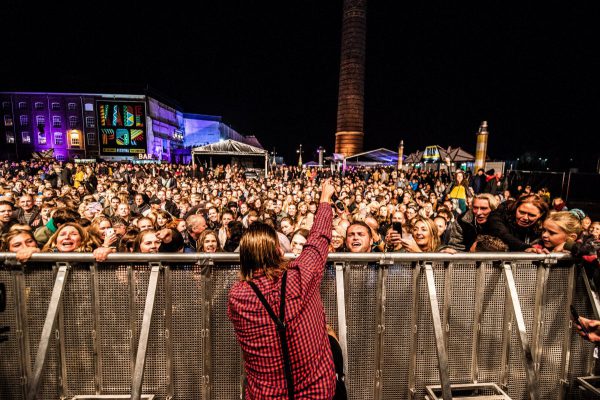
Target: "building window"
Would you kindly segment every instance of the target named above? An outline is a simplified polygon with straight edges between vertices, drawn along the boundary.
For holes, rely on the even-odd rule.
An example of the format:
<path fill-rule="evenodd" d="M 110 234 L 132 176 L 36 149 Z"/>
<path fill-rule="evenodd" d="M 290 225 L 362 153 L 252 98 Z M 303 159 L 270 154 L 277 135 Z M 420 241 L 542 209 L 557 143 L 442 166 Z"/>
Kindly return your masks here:
<path fill-rule="evenodd" d="M 6 142 L 7 144 L 11 143 L 15 143 L 15 139 L 14 132 L 10 131 L 7 131 L 6 134 Z"/>
<path fill-rule="evenodd" d="M 52 119 L 53 123 L 53 127 L 61 127 L 62 123 L 61 118 L 60 116 L 53 116 Z"/>
<path fill-rule="evenodd" d="M 21 110 L 27 109 L 27 103 L 25 102 L 19 102 L 18 105 L 18 109 Z"/>
<path fill-rule="evenodd" d="M 61 154 L 59 154 L 55 156 L 56 160 L 59 161 L 65 161 L 65 156 Z"/>
<path fill-rule="evenodd" d="M 38 144 L 41 145 L 45 145 L 47 143 L 46 140 L 46 134 L 43 132 L 39 132 L 38 135 Z"/>
<path fill-rule="evenodd" d="M 38 115 L 37 117 L 36 115 L 36 123 L 38 127 L 43 126 L 41 127 L 45 126 L 45 117 L 43 116 Z"/>
<path fill-rule="evenodd" d="M 34 108 L 37 110 L 43 110 L 44 108 L 44 103 L 42 102 L 35 102 L 34 104 Z"/>
<path fill-rule="evenodd" d="M 85 121 L 86 123 L 86 127 L 90 128 L 94 128 L 95 126 L 95 118 L 93 117 L 86 117 Z"/>
<path fill-rule="evenodd" d="M 70 136 L 70 142 L 71 146 L 80 146 L 80 138 L 78 133 L 72 133 Z"/>
<path fill-rule="evenodd" d="M 70 128 L 76 128 L 78 123 L 78 117 L 76 116 L 70 116 L 69 118 L 69 122 Z"/>
<path fill-rule="evenodd" d="M 51 105 L 51 109 L 54 110 L 60 110 L 60 103 L 56 102 L 52 102 Z"/>
<path fill-rule="evenodd" d="M 9 110 L 11 107 L 11 102 L 7 101 L 3 101 L 5 102 L 2 102 L 2 106 L 3 110 Z"/>
<path fill-rule="evenodd" d="M 85 103 L 85 111 L 89 112 L 93 112 L 94 111 L 94 107 L 93 103 Z"/>
<path fill-rule="evenodd" d="M 71 110 L 76 110 L 76 103 L 70 102 L 68 104 L 68 110 L 73 111 Z"/>
<path fill-rule="evenodd" d="M 27 127 L 29 125 L 28 116 L 29 115 L 21 115 L 20 118 L 20 125 L 23 127 Z"/>
<path fill-rule="evenodd" d="M 87 135 L 87 141 L 89 145 L 95 145 L 97 144 L 96 140 L 96 136 L 95 132 L 88 132 Z"/>
<path fill-rule="evenodd" d="M 21 133 L 22 139 L 22 143 L 26 144 L 30 144 L 31 142 L 31 138 L 30 133 L 26 131 L 22 131 Z"/>
<path fill-rule="evenodd" d="M 54 144 L 57 145 L 63 145 L 63 136 L 62 132 L 55 132 L 54 135 Z"/>
<path fill-rule="evenodd" d="M 11 115 L 4 115 L 4 126 L 13 126 L 13 122 L 12 117 Z"/>

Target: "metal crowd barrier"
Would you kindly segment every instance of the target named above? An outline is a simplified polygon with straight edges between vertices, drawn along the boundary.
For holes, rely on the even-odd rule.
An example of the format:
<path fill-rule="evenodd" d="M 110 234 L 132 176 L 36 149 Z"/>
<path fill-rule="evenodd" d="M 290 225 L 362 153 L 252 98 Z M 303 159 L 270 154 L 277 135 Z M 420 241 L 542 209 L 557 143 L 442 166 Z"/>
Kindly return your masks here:
<path fill-rule="evenodd" d="M 572 303 L 581 315 L 598 317 L 600 306 L 593 279 L 589 279 L 585 269 L 563 254 L 540 255 L 524 253 L 433 254 L 331 254 L 320 290 L 329 324 L 337 331 L 344 354 L 347 388 L 351 399 L 432 399 L 468 398 L 491 399 L 580 399 L 577 378 L 595 375 L 594 347 L 573 333 L 569 309 Z M 228 290 L 238 278 L 238 254 L 112 254 L 106 263 L 96 263 L 90 254 L 35 254 L 25 268 L 14 261 L 14 254 L 0 253 L 0 281 L 5 287 L 6 306 L 0 317 L 6 340 L 0 343 L 0 399 L 240 399 L 244 365 L 226 311 Z"/>

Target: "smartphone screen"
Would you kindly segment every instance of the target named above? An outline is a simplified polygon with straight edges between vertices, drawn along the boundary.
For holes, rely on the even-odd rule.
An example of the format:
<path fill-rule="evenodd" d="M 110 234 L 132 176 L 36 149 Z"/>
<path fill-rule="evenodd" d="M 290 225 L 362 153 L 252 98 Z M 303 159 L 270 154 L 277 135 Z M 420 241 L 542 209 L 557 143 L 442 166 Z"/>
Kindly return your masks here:
<path fill-rule="evenodd" d="M 397 232 L 397 233 L 402 234 L 402 224 L 399 222 L 393 222 L 392 225 L 392 229 Z"/>

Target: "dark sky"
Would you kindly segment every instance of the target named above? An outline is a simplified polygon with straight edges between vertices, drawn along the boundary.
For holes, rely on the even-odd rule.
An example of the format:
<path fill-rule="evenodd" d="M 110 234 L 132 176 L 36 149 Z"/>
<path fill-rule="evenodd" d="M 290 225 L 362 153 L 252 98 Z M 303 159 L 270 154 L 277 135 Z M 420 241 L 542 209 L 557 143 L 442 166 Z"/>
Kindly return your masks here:
<path fill-rule="evenodd" d="M 79 2 L 59 7 L 56 2 L 35 6 L 27 2 L 9 0 L 0 5 L 2 15 L 3 49 L 0 90 L 47 91 L 138 91 L 147 85 L 179 102 L 186 112 L 222 115 L 224 120 L 242 134 L 255 134 L 268 150 L 274 147 L 291 162 L 299 142 L 305 146 L 305 159 L 312 159 L 317 145 L 333 151 L 336 116 L 342 8 L 342 0 L 304 0 L 300 2 L 236 1 L 225 0 L 196 2 L 198 10 L 192 10 L 182 2 L 172 1 L 150 9 L 145 2 Z M 564 4 L 535 7 L 526 4 L 510 5 L 505 2 L 467 7 L 450 3 L 433 7 L 396 1 L 370 1 L 368 12 L 365 127 L 365 149 L 384 147 L 395 149 L 400 139 L 404 139 L 407 153 L 431 144 L 461 146 L 474 153 L 475 134 L 482 120 L 490 121 L 489 155 L 494 158 L 516 158 L 529 151 L 549 160 L 550 166 L 563 169 L 570 158 L 595 168 L 599 153 L 598 115 L 599 105 L 597 76 L 600 71 L 598 52 L 599 28 L 590 9 Z"/>

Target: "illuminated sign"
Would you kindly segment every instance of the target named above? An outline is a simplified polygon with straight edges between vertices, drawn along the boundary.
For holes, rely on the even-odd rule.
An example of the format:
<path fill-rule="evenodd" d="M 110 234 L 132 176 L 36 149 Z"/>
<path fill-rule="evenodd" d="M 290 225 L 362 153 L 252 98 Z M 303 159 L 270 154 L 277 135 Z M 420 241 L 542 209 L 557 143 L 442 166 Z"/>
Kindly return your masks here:
<path fill-rule="evenodd" d="M 436 161 L 440 159 L 440 155 L 438 146 L 427 146 L 422 156 L 423 160 L 428 161 Z"/>
<path fill-rule="evenodd" d="M 104 155 L 125 156 L 145 154 L 147 146 L 146 135 L 146 118 L 145 103 L 137 102 L 97 101 L 97 108 L 100 137 L 100 153 Z"/>

